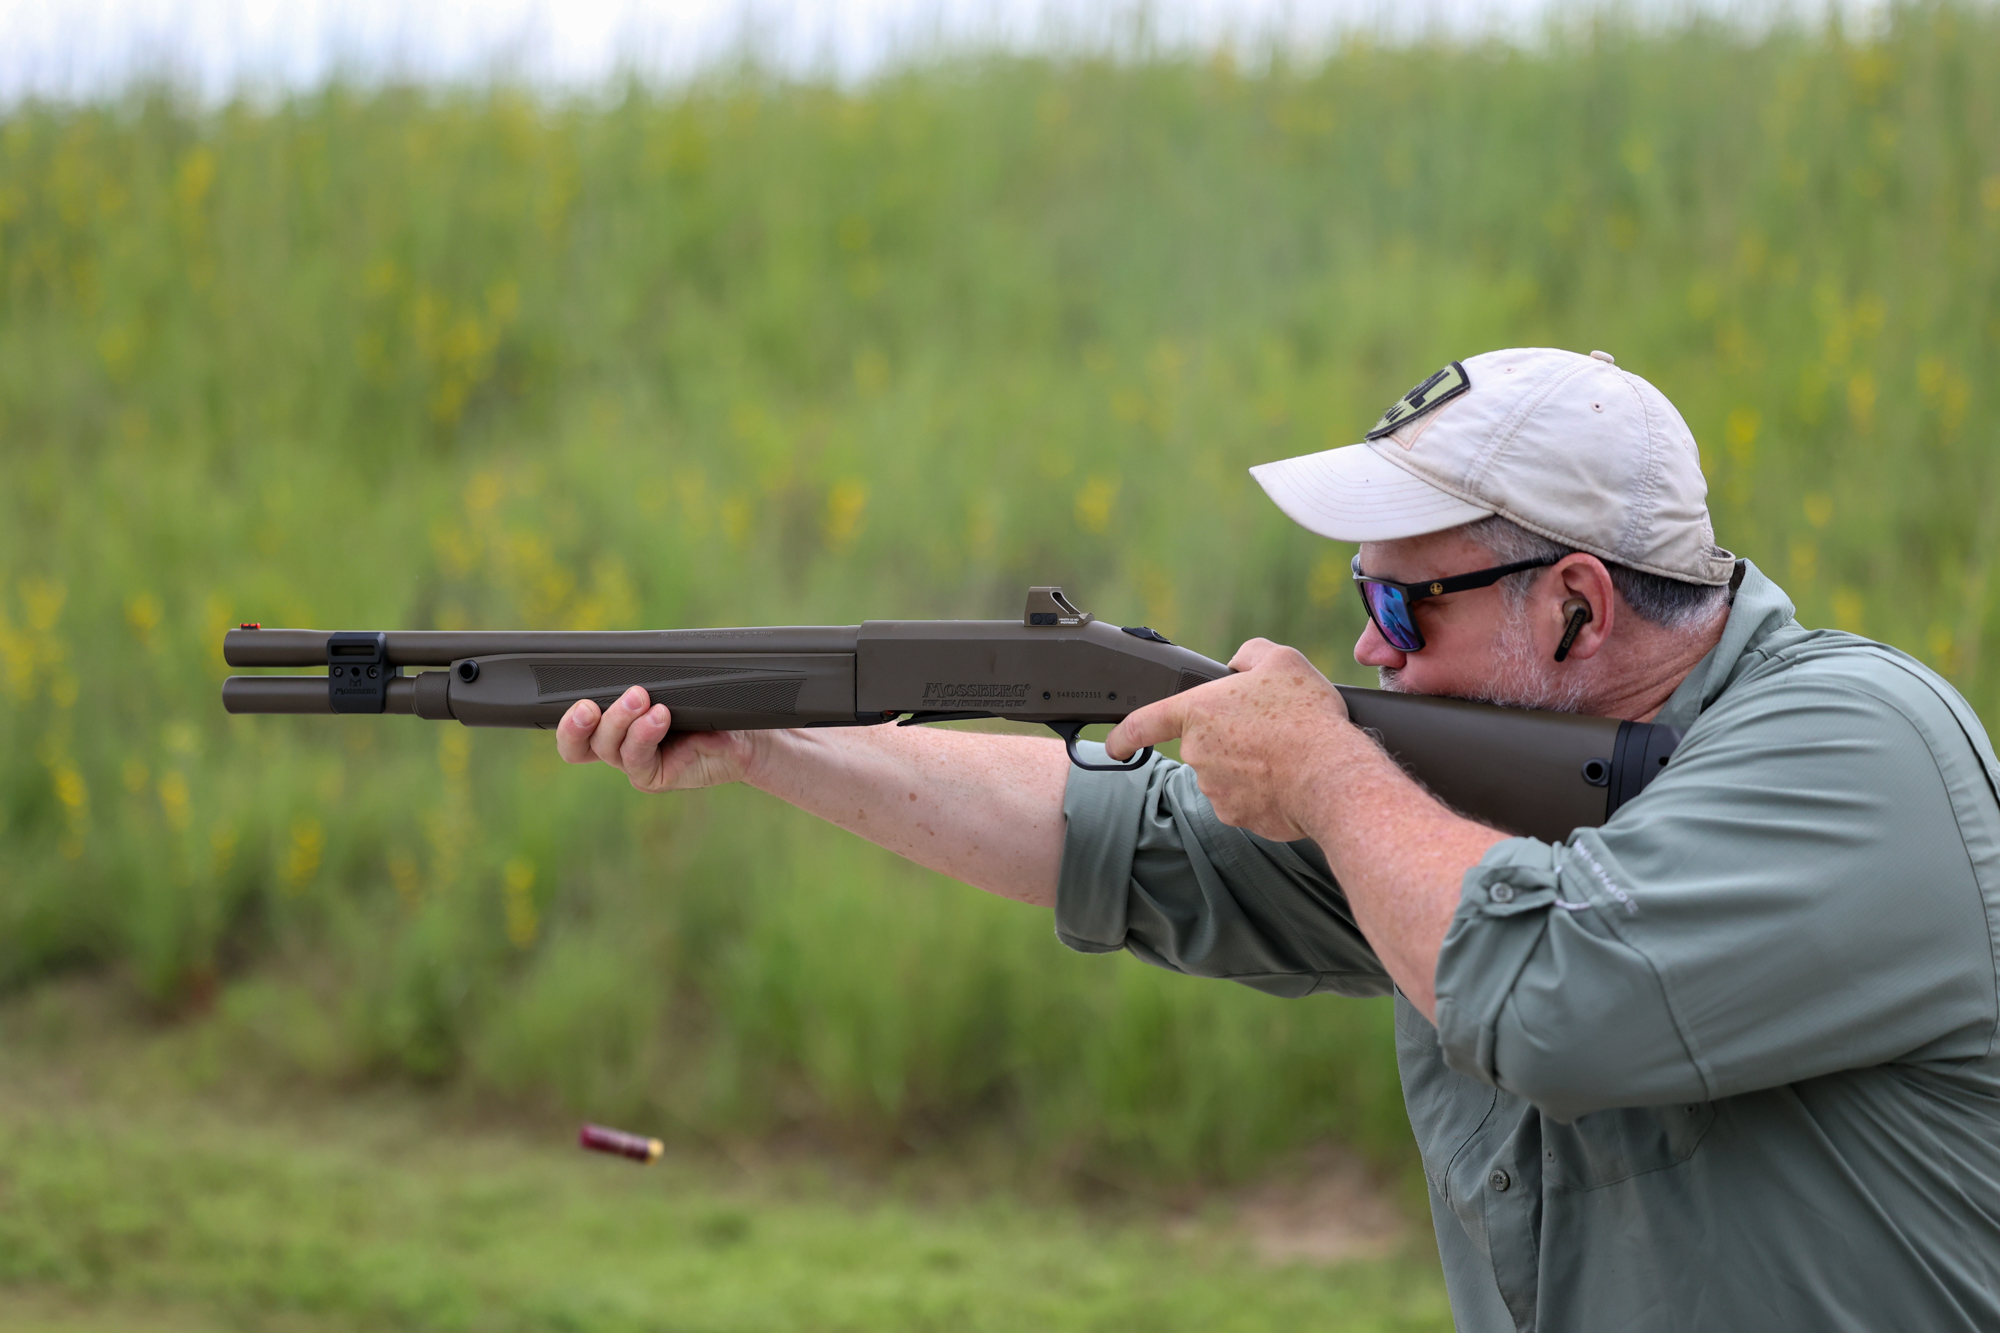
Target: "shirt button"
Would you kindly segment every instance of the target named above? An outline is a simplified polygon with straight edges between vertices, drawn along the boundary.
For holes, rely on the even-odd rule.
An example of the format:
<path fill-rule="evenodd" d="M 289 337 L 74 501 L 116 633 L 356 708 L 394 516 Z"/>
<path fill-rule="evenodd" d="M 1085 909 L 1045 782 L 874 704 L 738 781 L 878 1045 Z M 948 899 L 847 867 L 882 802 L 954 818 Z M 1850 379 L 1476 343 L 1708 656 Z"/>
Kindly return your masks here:
<path fill-rule="evenodd" d="M 1513 886 L 1505 883 L 1493 885 L 1489 890 L 1489 899 L 1494 902 L 1504 904 L 1514 900 L 1516 891 Z"/>
<path fill-rule="evenodd" d="M 1489 1175 L 1489 1185 L 1496 1192 L 1503 1192 L 1509 1189 L 1512 1183 L 1510 1175 L 1503 1169 L 1496 1169 Z"/>

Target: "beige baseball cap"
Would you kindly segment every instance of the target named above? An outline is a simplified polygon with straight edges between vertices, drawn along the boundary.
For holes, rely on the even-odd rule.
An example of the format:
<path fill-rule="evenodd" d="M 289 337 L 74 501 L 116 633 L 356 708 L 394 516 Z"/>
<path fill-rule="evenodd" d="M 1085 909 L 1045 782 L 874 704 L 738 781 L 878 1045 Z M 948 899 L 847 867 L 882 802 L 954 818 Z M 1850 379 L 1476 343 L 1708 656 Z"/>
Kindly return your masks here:
<path fill-rule="evenodd" d="M 1644 379 L 1617 368 L 1610 353 L 1531 348 L 1496 351 L 1451 363 L 1396 401 L 1361 443 L 1252 467 L 1251 473 L 1288 517 L 1316 534 L 1346 542 L 1386 541 L 1436 532 L 1497 514 L 1549 539 L 1634 569 L 1696 584 L 1725 584 L 1733 575 L 1735 556 L 1715 544 L 1697 446 L 1684 420 L 1663 394 Z"/>

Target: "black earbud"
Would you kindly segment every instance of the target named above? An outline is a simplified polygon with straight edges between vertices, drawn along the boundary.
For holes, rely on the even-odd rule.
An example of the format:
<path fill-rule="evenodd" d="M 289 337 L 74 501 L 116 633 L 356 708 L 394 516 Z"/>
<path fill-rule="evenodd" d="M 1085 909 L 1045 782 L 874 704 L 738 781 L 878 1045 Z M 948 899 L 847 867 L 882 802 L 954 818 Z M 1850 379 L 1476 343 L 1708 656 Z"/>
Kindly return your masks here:
<path fill-rule="evenodd" d="M 1567 620 L 1565 631 L 1554 654 L 1554 660 L 1559 663 L 1565 661 L 1581 628 L 1593 618 L 1591 608 L 1585 600 L 1572 597 L 1563 607 Z"/>

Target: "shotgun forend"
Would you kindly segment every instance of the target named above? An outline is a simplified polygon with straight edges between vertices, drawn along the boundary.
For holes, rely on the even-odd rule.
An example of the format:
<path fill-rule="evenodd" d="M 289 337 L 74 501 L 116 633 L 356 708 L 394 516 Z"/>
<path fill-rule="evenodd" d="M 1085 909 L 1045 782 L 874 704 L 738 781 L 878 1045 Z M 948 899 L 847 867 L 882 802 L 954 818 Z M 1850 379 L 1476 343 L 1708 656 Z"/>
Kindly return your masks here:
<path fill-rule="evenodd" d="M 1045 724 L 1063 737 L 1073 763 L 1092 770 L 1131 771 L 1145 764 L 1149 750 L 1122 764 L 1086 763 L 1074 745 L 1083 726 L 1117 722 L 1139 707 L 1229 674 L 1227 668 L 1144 627 L 1116 627 L 1077 609 L 1058 588 L 1034 588 L 1020 621 L 871 621 L 858 626 L 598 632 L 334 632 L 245 626 L 226 634 L 224 660 L 236 667 L 326 667 L 324 676 L 234 676 L 224 682 L 223 703 L 230 713 L 399 713 L 475 726 L 550 728 L 581 698 L 606 706 L 635 684 L 670 709 L 673 731 L 868 725 L 990 718 Z M 1672 729 L 1650 724 L 1517 709 L 1342 686 L 1349 713 L 1444 802 L 1508 831 L 1559 840 L 1575 828 L 1601 824 L 1663 768 L 1680 737 Z"/>

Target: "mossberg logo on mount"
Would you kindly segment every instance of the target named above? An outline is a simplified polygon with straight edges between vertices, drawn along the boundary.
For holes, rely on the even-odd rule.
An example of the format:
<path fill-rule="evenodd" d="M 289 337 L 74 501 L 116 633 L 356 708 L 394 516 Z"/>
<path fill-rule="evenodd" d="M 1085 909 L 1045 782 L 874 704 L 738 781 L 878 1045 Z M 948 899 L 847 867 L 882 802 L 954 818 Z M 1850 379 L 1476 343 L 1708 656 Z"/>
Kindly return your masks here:
<path fill-rule="evenodd" d="M 987 699 L 1024 700 L 1030 687 L 1025 683 L 961 683 L 927 682 L 923 696 L 926 703 L 936 700 L 962 700 L 970 698 Z"/>

